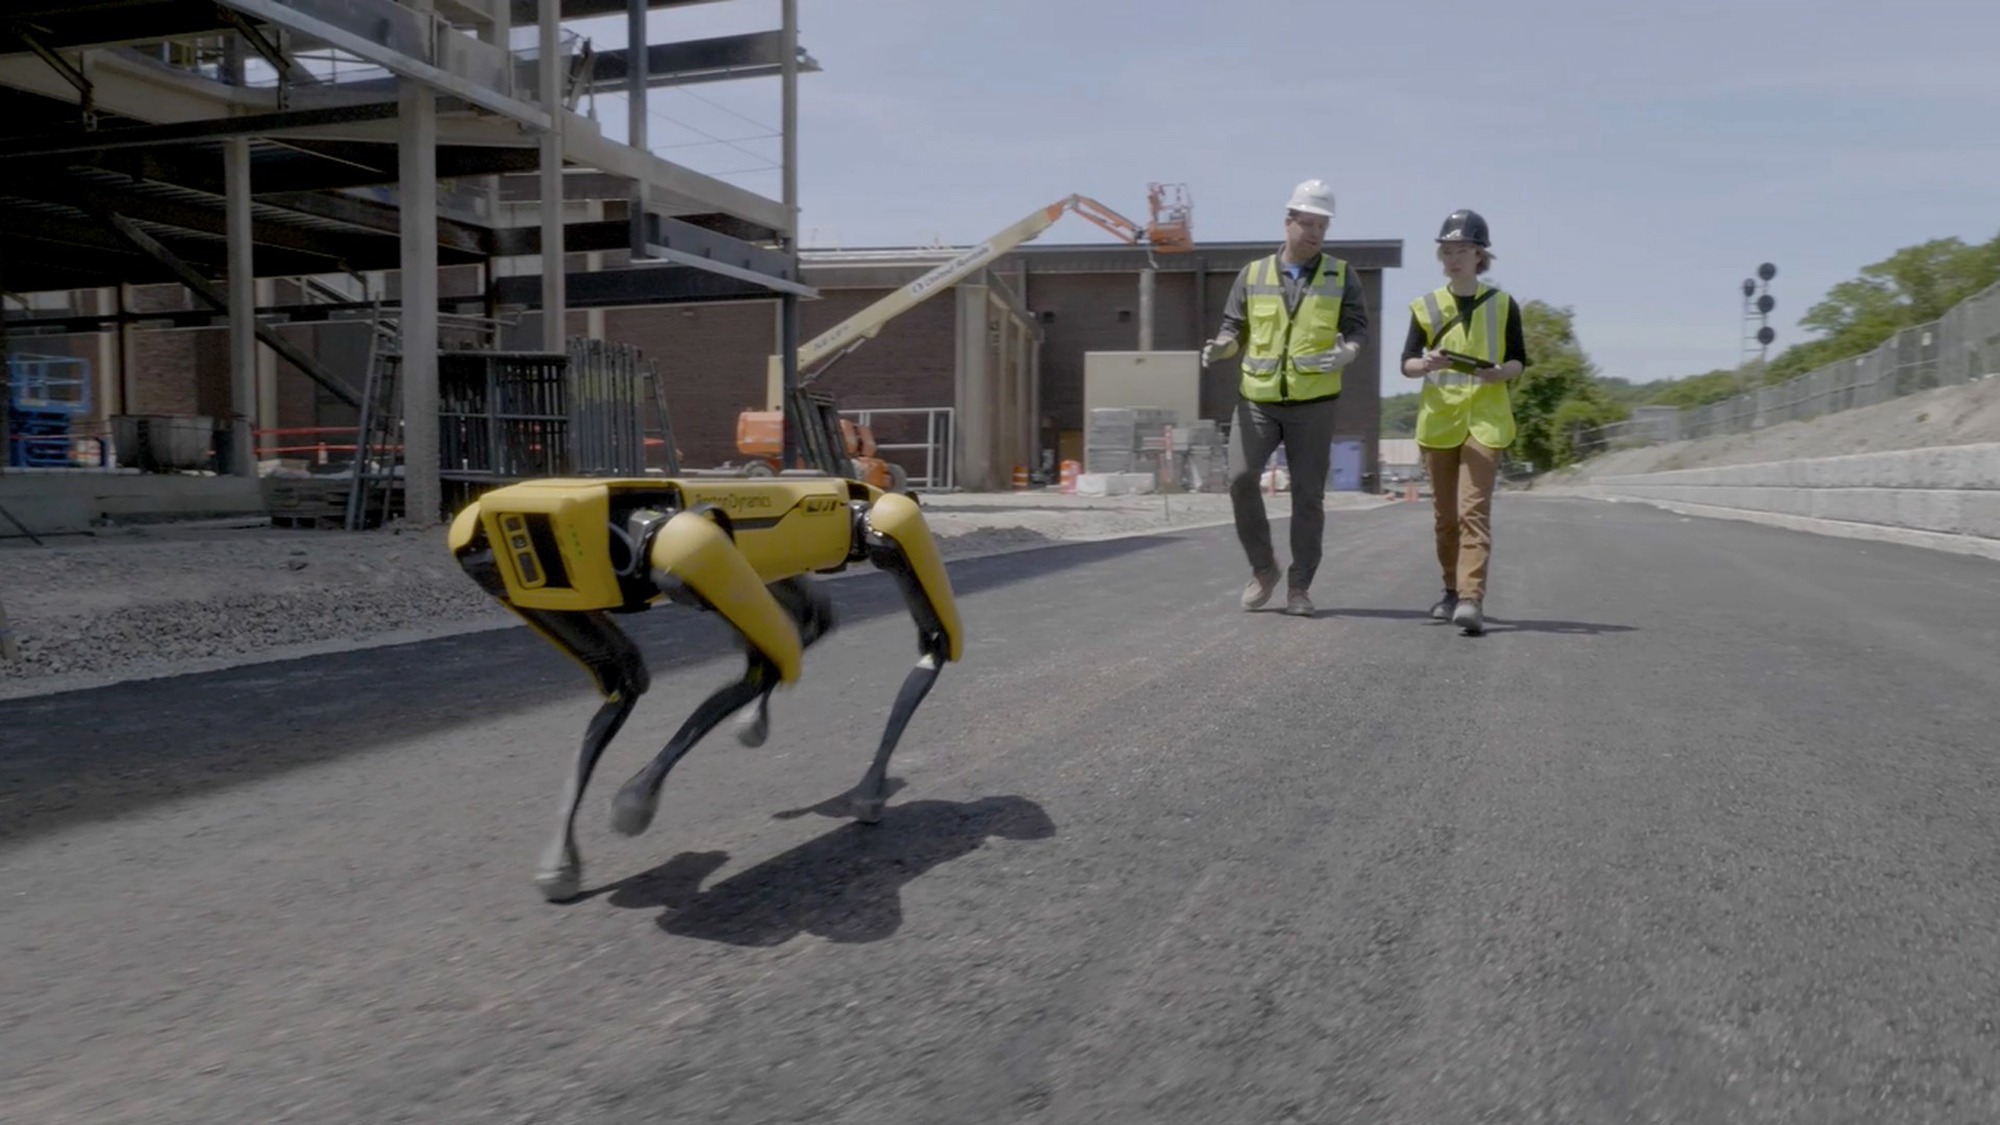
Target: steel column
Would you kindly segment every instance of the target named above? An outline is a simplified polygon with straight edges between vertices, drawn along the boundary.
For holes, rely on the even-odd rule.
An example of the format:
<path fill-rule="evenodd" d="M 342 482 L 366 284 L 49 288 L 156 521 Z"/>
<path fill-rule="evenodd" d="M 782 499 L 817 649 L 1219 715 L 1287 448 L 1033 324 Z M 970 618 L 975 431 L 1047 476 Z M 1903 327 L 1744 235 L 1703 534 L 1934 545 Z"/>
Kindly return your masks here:
<path fill-rule="evenodd" d="M 543 104 L 555 125 L 541 137 L 540 194 L 542 287 L 541 344 L 543 352 L 563 352 L 566 326 L 562 173 L 563 163 L 561 69 L 559 65 L 560 35 L 560 0 L 541 0 L 539 15 L 539 87 Z"/>
<path fill-rule="evenodd" d="M 225 143 L 227 270 L 227 301 L 229 320 L 230 392 L 228 460 L 224 470 L 231 476 L 255 477 L 257 472 L 253 434 L 256 411 L 257 367 L 256 311 L 251 198 L 251 157 L 248 139 L 235 136 Z"/>
<path fill-rule="evenodd" d="M 782 68 L 782 199 L 785 229 L 782 233 L 782 247 L 792 257 L 793 275 L 798 277 L 797 131 L 797 0 L 782 0 L 781 38 Z M 781 469 L 793 466 L 798 448 L 798 427 L 804 420 L 791 417 L 799 386 L 798 351 L 800 340 L 798 296 L 787 290 L 781 297 L 781 340 L 783 432 Z"/>
<path fill-rule="evenodd" d="M 439 439 L 437 186 L 436 165 L 436 94 L 420 81 L 402 79 L 399 149 L 399 200 L 401 213 L 400 326 L 400 386 L 403 416 L 404 518 L 418 528 L 434 525 L 442 516 Z"/>
<path fill-rule="evenodd" d="M 628 0 L 628 65 L 626 89 L 628 101 L 628 144 L 641 151 L 647 151 L 649 38 L 647 28 L 647 0 Z M 631 186 L 629 206 L 630 252 L 634 259 L 645 256 L 647 243 L 646 204 L 646 183 L 636 179 Z"/>

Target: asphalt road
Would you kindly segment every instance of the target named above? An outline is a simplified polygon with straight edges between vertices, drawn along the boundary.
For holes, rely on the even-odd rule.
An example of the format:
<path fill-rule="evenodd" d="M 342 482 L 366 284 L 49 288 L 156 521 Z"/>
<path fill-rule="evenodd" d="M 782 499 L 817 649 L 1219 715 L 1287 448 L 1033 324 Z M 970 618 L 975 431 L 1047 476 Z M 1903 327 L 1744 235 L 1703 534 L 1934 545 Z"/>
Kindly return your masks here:
<path fill-rule="evenodd" d="M 2000 1112 L 2000 566 L 1981 560 L 1593 502 L 1502 496 L 1490 634 L 1468 639 L 1421 616 L 1436 587 L 1422 508 L 1330 514 L 1317 620 L 1236 609 L 1244 567 L 1226 527 L 954 563 L 972 641 L 912 723 L 885 821 L 864 828 L 815 808 L 856 781 L 915 645 L 887 580 L 871 574 L 833 584 L 846 624 L 816 652 L 759 750 L 719 732 L 684 761 L 644 837 L 609 832 L 609 797 L 703 694 L 735 673 L 713 624 L 651 614 L 639 632 L 657 658 L 655 687 L 611 753 L 584 808 L 585 897 L 543 904 L 530 877 L 591 700 L 578 669 L 519 630 L 0 704 L 0 1117 L 19 1122 L 854 1122 L 1374 1122 L 1994 1122 Z"/>

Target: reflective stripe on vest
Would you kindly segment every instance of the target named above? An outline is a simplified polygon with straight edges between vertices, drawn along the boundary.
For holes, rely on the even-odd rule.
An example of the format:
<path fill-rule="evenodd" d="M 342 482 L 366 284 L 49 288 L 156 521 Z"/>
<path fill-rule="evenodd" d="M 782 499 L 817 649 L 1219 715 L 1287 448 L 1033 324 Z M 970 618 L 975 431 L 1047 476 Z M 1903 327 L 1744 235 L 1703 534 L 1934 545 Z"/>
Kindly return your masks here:
<path fill-rule="evenodd" d="M 1241 361 L 1243 398 L 1267 402 L 1320 399 L 1340 393 L 1342 375 L 1332 367 L 1346 280 L 1346 262 L 1321 254 L 1302 291 L 1297 310 L 1288 309 L 1277 255 L 1273 255 L 1245 267 L 1245 310 L 1249 341 Z"/>
<path fill-rule="evenodd" d="M 1512 445 L 1516 431 L 1507 383 L 1482 383 L 1470 374 L 1447 370 L 1427 375 L 1421 394 L 1416 439 L 1420 445 L 1433 448 L 1455 448 L 1470 437 L 1491 449 L 1505 449 Z M 1506 293 L 1482 285 L 1474 297 L 1492 291 L 1465 323 L 1456 324 L 1439 339 L 1435 329 L 1450 316 L 1445 311 L 1449 288 L 1441 288 L 1411 303 L 1410 308 L 1424 330 L 1428 347 L 1470 354 L 1492 367 L 1502 363 L 1508 318 L 1519 313 Z"/>

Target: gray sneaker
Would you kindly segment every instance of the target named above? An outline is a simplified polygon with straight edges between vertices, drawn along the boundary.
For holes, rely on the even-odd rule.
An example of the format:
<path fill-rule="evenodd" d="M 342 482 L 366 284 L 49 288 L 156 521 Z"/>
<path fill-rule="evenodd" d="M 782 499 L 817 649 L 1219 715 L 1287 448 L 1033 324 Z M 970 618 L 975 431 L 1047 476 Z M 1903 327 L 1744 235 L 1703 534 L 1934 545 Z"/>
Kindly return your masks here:
<path fill-rule="evenodd" d="M 1476 600 L 1460 600 L 1456 605 L 1451 618 L 1454 625 L 1458 626 L 1463 634 L 1476 636 L 1483 633 L 1483 616 L 1480 602 Z"/>
<path fill-rule="evenodd" d="M 1289 590 L 1287 604 L 1283 612 L 1287 615 L 1309 617 L 1314 615 L 1316 609 L 1304 589 L 1293 588 Z"/>
<path fill-rule="evenodd" d="M 1458 599 L 1455 591 L 1445 590 L 1441 599 L 1430 608 L 1429 615 L 1432 620 L 1443 622 L 1451 619 L 1458 603 Z"/>
<path fill-rule="evenodd" d="M 1259 608 L 1269 601 L 1274 591 L 1277 578 L 1276 572 L 1267 574 L 1255 574 L 1245 588 L 1241 598 L 1241 605 L 1246 610 L 1253 610 Z"/>

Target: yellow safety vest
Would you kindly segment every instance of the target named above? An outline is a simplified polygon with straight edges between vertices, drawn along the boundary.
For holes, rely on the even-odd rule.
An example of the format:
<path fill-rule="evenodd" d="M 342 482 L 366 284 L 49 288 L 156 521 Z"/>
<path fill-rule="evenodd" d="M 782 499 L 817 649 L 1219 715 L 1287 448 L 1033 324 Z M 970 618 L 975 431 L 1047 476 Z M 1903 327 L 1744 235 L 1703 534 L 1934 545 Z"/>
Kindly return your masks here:
<path fill-rule="evenodd" d="M 1338 333 L 1347 273 L 1345 261 L 1322 254 L 1294 312 L 1287 307 L 1277 254 L 1245 266 L 1245 287 L 1248 342 L 1241 361 L 1240 395 L 1253 402 L 1303 402 L 1331 398 L 1341 392 L 1341 372 L 1331 366 Z"/>
<path fill-rule="evenodd" d="M 1469 374 L 1448 369 L 1425 376 L 1415 436 L 1419 446 L 1444 449 L 1460 447 L 1469 436 L 1490 449 L 1510 448 L 1517 434 L 1507 383 L 1482 383 Z M 1447 286 L 1410 303 L 1411 311 L 1424 330 L 1428 348 L 1449 350 L 1477 357 L 1488 366 L 1498 366 L 1503 359 L 1509 318 L 1514 314 L 1513 303 L 1508 294 L 1481 284 L 1475 297 L 1491 291 L 1494 295 L 1482 302 L 1469 318 L 1454 325 L 1441 340 L 1436 338 L 1436 328 L 1452 315 L 1444 310 L 1457 308 Z"/>

